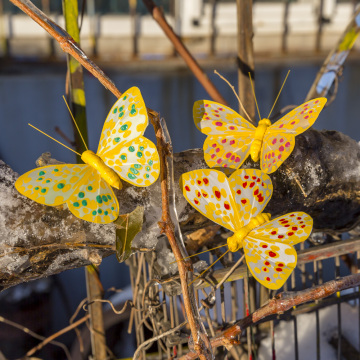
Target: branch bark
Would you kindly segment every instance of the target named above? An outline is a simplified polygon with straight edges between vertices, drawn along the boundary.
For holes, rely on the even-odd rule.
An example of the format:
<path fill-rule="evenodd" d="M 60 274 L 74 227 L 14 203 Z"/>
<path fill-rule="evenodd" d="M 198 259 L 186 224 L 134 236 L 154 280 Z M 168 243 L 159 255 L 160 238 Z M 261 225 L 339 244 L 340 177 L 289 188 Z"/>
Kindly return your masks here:
<path fill-rule="evenodd" d="M 61 272 L 65 270 L 90 264 L 99 265 L 104 257 L 114 253 L 115 226 L 111 225 L 101 225 L 85 222 L 75 217 L 65 208 L 55 208 L 38 204 L 19 194 L 13 186 L 17 176 L 4 162 L 0 164 L 0 287 L 5 288 L 23 282 Z M 360 148 L 356 141 L 338 132 L 309 130 L 298 137 L 293 153 L 276 173 L 271 175 L 275 191 L 266 211 L 271 213 L 273 217 L 292 211 L 305 211 L 313 217 L 315 229 L 320 231 L 339 232 L 347 231 L 358 224 L 360 212 Z M 146 207 L 143 230 L 133 241 L 134 251 L 147 251 L 154 248 L 162 262 L 161 276 L 177 274 L 177 264 L 169 264 L 175 259 L 169 250 L 165 255 L 159 239 L 160 233 L 157 222 L 161 217 L 161 187 L 159 181 L 147 188 L 137 188 L 127 185 L 117 193 L 120 205 L 120 213 L 129 213 L 139 206 Z M 209 225 L 209 221 L 198 214 L 185 200 L 179 187 L 175 186 L 176 205 L 183 232 L 190 231 Z M 174 155 L 174 180 L 176 185 L 182 173 L 196 169 L 205 168 L 202 149 L 194 149 Z M 249 160 L 245 166 L 256 166 Z M 44 166 L 50 162 L 45 158 L 42 162 Z"/>

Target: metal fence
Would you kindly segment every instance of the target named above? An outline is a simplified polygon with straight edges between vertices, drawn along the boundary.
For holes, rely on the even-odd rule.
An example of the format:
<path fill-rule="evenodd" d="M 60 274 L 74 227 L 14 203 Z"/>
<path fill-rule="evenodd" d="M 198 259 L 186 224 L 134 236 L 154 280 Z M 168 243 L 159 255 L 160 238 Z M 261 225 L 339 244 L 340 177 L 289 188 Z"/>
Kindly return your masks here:
<path fill-rule="evenodd" d="M 299 343 L 298 336 L 299 328 L 298 315 L 309 313 L 313 314 L 313 329 L 309 328 L 316 336 L 316 350 L 309 358 L 320 360 L 322 355 L 320 310 L 336 304 L 337 320 L 337 330 L 329 341 L 337 353 L 337 359 L 360 359 L 360 337 L 356 347 L 351 344 L 342 331 L 342 314 L 341 303 L 346 302 L 356 305 L 357 315 L 354 320 L 360 335 L 359 289 L 355 288 L 350 291 L 342 292 L 322 300 L 312 301 L 296 307 L 284 313 L 268 317 L 265 323 L 261 321 L 237 338 L 239 345 L 231 347 L 228 353 L 222 346 L 216 350 L 216 359 L 256 359 L 259 347 L 264 337 L 271 337 L 272 359 L 276 359 L 276 353 L 274 335 L 280 323 L 285 321 L 293 323 L 292 332 L 287 334 L 287 343 L 293 350 L 293 359 L 299 359 L 300 354 L 309 344 Z M 130 319 L 129 330 L 135 323 L 135 332 L 138 346 L 150 337 L 157 336 L 177 327 L 185 320 L 185 315 L 178 278 L 155 279 L 153 262 L 155 258 L 147 255 L 148 262 L 144 254 L 138 254 L 128 260 L 134 297 L 134 303 L 141 311 L 133 310 Z M 195 283 L 197 306 L 203 308 L 200 314 L 209 336 L 213 337 L 222 329 L 252 312 L 276 295 L 275 291 L 270 291 L 258 284 L 250 277 L 245 264 L 241 265 L 231 276 L 231 280 L 216 291 L 216 299 L 213 306 L 205 308 L 203 299 L 207 297 L 211 289 L 210 283 L 216 284 L 236 261 L 231 253 L 221 259 L 223 266 L 206 274 L 206 280 Z M 359 272 L 360 258 L 360 239 L 356 234 L 346 240 L 335 240 L 328 235 L 316 234 L 305 248 L 303 243 L 298 250 L 298 260 L 297 267 L 281 290 L 280 288 L 277 292 L 302 290 L 345 275 Z M 184 326 L 142 349 L 142 358 L 161 359 L 184 355 L 189 351 L 188 344 L 190 331 Z M 210 264 L 223 254 L 221 250 L 209 252 L 206 259 Z"/>

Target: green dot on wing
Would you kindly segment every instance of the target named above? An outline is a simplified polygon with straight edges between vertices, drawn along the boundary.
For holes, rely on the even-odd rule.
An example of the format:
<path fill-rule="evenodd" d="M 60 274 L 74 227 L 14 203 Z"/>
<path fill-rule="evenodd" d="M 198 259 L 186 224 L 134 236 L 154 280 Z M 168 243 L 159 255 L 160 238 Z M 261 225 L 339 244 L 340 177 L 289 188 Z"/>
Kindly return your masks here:
<path fill-rule="evenodd" d="M 146 174 L 145 177 L 148 178 L 149 178 L 149 174 Z"/>
<path fill-rule="evenodd" d="M 78 207 L 81 205 L 77 202 L 74 202 L 73 205 L 74 207 Z"/>
<path fill-rule="evenodd" d="M 84 198 L 85 195 L 84 192 L 79 192 L 79 195 L 78 193 L 79 198 Z"/>
<path fill-rule="evenodd" d="M 82 200 L 82 204 L 83 206 L 87 206 L 87 201 L 86 200 Z"/>
<path fill-rule="evenodd" d="M 137 155 L 140 159 L 143 155 L 143 153 L 139 151 L 138 153 L 137 151 Z"/>
<path fill-rule="evenodd" d="M 136 176 L 131 173 L 128 173 L 128 176 L 129 178 L 134 180 L 135 178 L 136 180 Z"/>
<path fill-rule="evenodd" d="M 149 160 L 148 163 L 150 166 L 153 164 L 153 160 Z"/>
<path fill-rule="evenodd" d="M 142 151 L 145 149 L 143 148 L 145 147 L 141 146 L 138 148 Z"/>
<path fill-rule="evenodd" d="M 141 168 L 141 164 L 134 164 L 134 167 L 137 169 Z"/>
<path fill-rule="evenodd" d="M 132 146 L 131 146 L 127 149 L 131 152 L 134 152 L 135 150 L 136 149 Z"/>
<path fill-rule="evenodd" d="M 110 201 L 111 200 L 111 196 L 109 195 L 107 195 L 107 197 Z"/>
<path fill-rule="evenodd" d="M 107 197 L 108 196 L 104 195 L 103 194 L 102 199 L 105 203 L 106 202 L 108 201 Z"/>
<path fill-rule="evenodd" d="M 102 203 L 102 199 L 100 195 L 99 195 L 97 197 L 96 195 L 96 200 L 100 205 Z"/>
<path fill-rule="evenodd" d="M 97 211 L 99 215 L 100 214 L 102 213 L 102 209 L 98 209 Z"/>
<path fill-rule="evenodd" d="M 48 183 L 52 180 L 47 179 L 49 180 L 46 180 L 46 183 Z"/>
<path fill-rule="evenodd" d="M 41 189 L 41 193 L 46 193 L 47 189 L 46 188 L 42 188 L 44 189 Z"/>
<path fill-rule="evenodd" d="M 39 190 L 39 187 L 35 187 L 35 190 Z"/>
<path fill-rule="evenodd" d="M 95 211 L 96 210 L 92 211 L 92 215 L 94 215 L 94 216 L 98 213 Z"/>
<path fill-rule="evenodd" d="M 114 141 L 118 143 L 120 141 L 120 137 L 116 137 L 115 139 L 114 137 Z"/>
<path fill-rule="evenodd" d="M 114 207 L 112 205 L 111 210 L 114 210 Z"/>
<path fill-rule="evenodd" d="M 40 171 L 39 174 L 39 176 L 45 175 L 45 172 L 44 171 Z"/>
<path fill-rule="evenodd" d="M 57 188 L 61 189 L 64 188 L 65 184 L 63 183 L 59 183 L 58 185 L 57 183 Z"/>
<path fill-rule="evenodd" d="M 88 188 L 86 188 L 90 191 L 94 189 L 93 188 L 92 186 L 88 186 Z"/>
<path fill-rule="evenodd" d="M 106 211 L 105 210 L 104 215 L 108 215 L 108 211 Z"/>
<path fill-rule="evenodd" d="M 126 155 L 122 155 L 119 157 L 123 160 L 126 160 Z"/>

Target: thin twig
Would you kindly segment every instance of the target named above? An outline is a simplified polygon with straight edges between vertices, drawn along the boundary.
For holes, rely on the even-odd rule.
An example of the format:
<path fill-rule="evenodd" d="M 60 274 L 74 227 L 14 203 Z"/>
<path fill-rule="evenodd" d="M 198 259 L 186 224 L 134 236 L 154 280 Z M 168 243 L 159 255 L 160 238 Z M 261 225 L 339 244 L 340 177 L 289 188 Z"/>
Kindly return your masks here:
<path fill-rule="evenodd" d="M 89 319 L 89 315 L 87 315 L 70 325 L 66 327 L 52 335 L 43 340 L 43 341 L 33 348 L 29 350 L 26 354 L 26 356 L 31 356 L 36 352 L 41 349 L 47 344 L 51 342 L 56 338 L 71 330 L 72 330 Z"/>
<path fill-rule="evenodd" d="M 113 304 L 110 300 L 104 299 L 95 299 L 93 300 L 87 304 L 85 304 L 83 305 L 83 309 L 84 311 L 88 311 L 87 308 L 87 306 L 94 302 L 102 302 L 110 304 L 111 307 L 114 313 L 118 315 L 124 313 L 129 303 L 132 307 L 132 301 L 127 299 L 122 309 L 120 310 L 116 310 Z M 137 310 L 136 308 L 135 310 Z"/>
<path fill-rule="evenodd" d="M 134 360 L 138 359 L 140 352 L 145 347 L 153 342 L 171 334 L 176 331 L 180 329 L 187 324 L 187 321 L 184 321 L 184 322 L 180 324 L 176 327 L 170 330 L 152 338 L 142 343 L 137 349 L 133 356 L 133 360 Z"/>
<path fill-rule="evenodd" d="M 151 0 L 143 0 L 144 5 L 145 5 L 150 13 L 172 43 L 174 47 L 178 53 L 183 59 L 193 73 L 213 100 L 222 104 L 227 105 L 226 101 L 219 92 L 201 68 L 198 63 L 186 47 L 181 40 L 175 33 L 166 20 L 160 8 Z"/>
<path fill-rule="evenodd" d="M 39 340 L 44 340 L 47 338 L 34 332 L 28 328 L 10 320 L 3 318 L 5 317 L 0 316 L 0 322 L 2 322 L 8 325 L 18 329 L 31 336 Z M 71 356 L 67 347 L 67 346 L 59 342 L 55 341 L 50 341 L 51 344 L 61 347 L 64 351 L 68 359 L 71 360 Z"/>
<path fill-rule="evenodd" d="M 173 174 L 169 174 L 168 164 L 167 159 L 169 155 L 169 144 L 166 143 L 164 133 L 160 123 L 159 116 L 151 116 L 150 119 L 155 130 L 157 141 L 157 147 L 160 159 L 160 174 L 162 198 L 162 222 L 158 224 L 161 228 L 161 232 L 166 234 L 176 261 L 182 259 L 183 255 L 177 241 L 175 234 L 175 228 L 171 218 L 169 202 L 169 177 Z M 211 355 L 207 353 L 209 345 L 206 334 L 200 334 L 202 325 L 196 315 L 198 310 L 192 302 L 190 291 L 194 292 L 193 287 L 194 286 L 188 287 L 189 279 L 189 269 L 184 261 L 178 261 L 178 267 L 182 292 L 188 321 L 194 343 L 194 348 L 197 355 L 201 360 L 210 359 Z"/>
<path fill-rule="evenodd" d="M 234 338 L 240 334 L 251 325 L 253 325 L 261 320 L 265 321 L 268 316 L 285 312 L 293 307 L 307 302 L 321 299 L 329 296 L 337 292 L 356 287 L 360 285 L 360 273 L 356 274 L 350 275 L 337 280 L 333 280 L 306 290 L 280 293 L 263 306 L 248 316 L 236 322 L 220 334 L 211 339 L 211 346 L 214 349 L 220 346 L 229 346 L 234 344 Z M 179 360 L 190 360 L 198 358 L 196 352 L 192 351 L 179 358 Z"/>

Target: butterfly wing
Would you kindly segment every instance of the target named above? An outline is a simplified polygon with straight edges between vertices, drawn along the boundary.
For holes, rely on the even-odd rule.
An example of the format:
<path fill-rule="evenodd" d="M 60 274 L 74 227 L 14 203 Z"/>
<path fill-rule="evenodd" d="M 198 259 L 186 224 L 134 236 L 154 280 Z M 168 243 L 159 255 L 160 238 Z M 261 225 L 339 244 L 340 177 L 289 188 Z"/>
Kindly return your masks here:
<path fill-rule="evenodd" d="M 183 194 L 189 203 L 197 210 L 205 216 L 216 223 L 232 231 L 241 228 L 242 224 L 237 212 L 236 205 L 233 194 L 226 175 L 219 171 L 207 169 L 190 171 L 182 175 L 180 181 L 180 186 L 183 190 Z"/>
<path fill-rule="evenodd" d="M 307 214 L 303 212 L 293 212 L 274 219 L 260 226 L 252 231 L 253 236 L 260 240 L 285 243 L 290 245 L 294 245 L 304 241 L 310 236 L 313 225 L 313 219 Z"/>
<path fill-rule="evenodd" d="M 251 231 L 249 235 L 244 240 L 244 249 L 246 260 L 250 270 L 256 279 L 263 285 L 271 289 L 278 289 L 284 284 L 296 265 L 297 255 L 296 251 L 292 246 L 307 239 L 311 233 L 313 222 L 312 218 L 308 214 L 301 212 L 293 212 L 277 218 L 258 227 Z"/>
<path fill-rule="evenodd" d="M 244 250 L 246 262 L 253 276 L 264 286 L 270 289 L 275 290 L 283 286 L 289 276 L 296 266 L 297 260 L 297 254 L 295 249 L 291 246 L 287 244 L 279 242 L 270 242 L 257 239 L 251 232 L 244 240 Z"/>
<path fill-rule="evenodd" d="M 273 186 L 270 177 L 259 170 L 253 169 L 240 169 L 242 170 L 237 170 L 230 176 L 229 181 L 230 186 L 234 194 L 235 200 L 239 215 L 242 220 L 242 226 L 246 225 L 250 222 L 251 218 L 256 216 L 261 213 L 271 198 L 273 190 Z"/>
<path fill-rule="evenodd" d="M 284 132 L 296 135 L 300 134 L 313 125 L 327 101 L 327 98 L 316 98 L 305 103 L 296 108 L 291 111 L 286 115 L 269 127 L 267 132 Z"/>
<path fill-rule="evenodd" d="M 206 135 L 222 134 L 223 135 L 232 134 L 234 130 L 241 132 L 255 131 L 255 127 L 246 120 L 235 111 L 224 105 L 211 101 L 205 100 L 195 101 L 193 108 L 193 116 L 196 127 Z"/>
<path fill-rule="evenodd" d="M 269 174 L 275 172 L 280 166 L 289 156 L 292 152 L 294 148 L 295 144 L 295 137 L 293 134 L 274 132 L 267 132 L 264 137 L 263 144 L 261 151 L 261 168 L 263 172 Z"/>
<path fill-rule="evenodd" d="M 117 199 L 113 192 L 111 186 L 107 184 L 105 180 L 102 179 L 98 172 L 89 167 L 84 173 L 82 179 L 78 183 L 72 195 L 68 199 L 67 204 L 70 211 L 77 217 L 90 222 L 105 224 L 112 222 L 118 217 L 119 211 L 119 207 Z"/>
<path fill-rule="evenodd" d="M 160 172 L 160 164 L 159 157 L 156 146 L 148 139 L 142 136 L 141 136 L 131 141 L 122 143 L 118 150 L 117 156 L 110 157 L 110 154 L 106 153 L 101 156 L 104 162 L 118 173 L 119 176 L 126 181 L 134 185 L 141 187 L 148 186 L 156 181 Z"/>
<path fill-rule="evenodd" d="M 144 101 L 138 88 L 132 87 L 124 93 L 114 105 L 110 111 L 104 124 L 97 154 L 106 164 L 116 171 L 121 178 L 126 181 L 140 187 L 147 186 L 156 181 L 159 175 L 160 169 L 159 156 L 155 144 L 148 139 L 142 136 L 148 124 L 148 116 Z"/>
<path fill-rule="evenodd" d="M 295 136 L 303 132 L 311 126 L 312 126 L 325 104 L 327 100 L 326 98 L 318 98 L 309 101 L 296 108 L 269 127 L 266 132 L 263 141 L 263 145 L 261 153 L 261 169 L 266 173 L 271 173 L 277 170 L 280 165 L 285 161 L 292 152 L 295 145 Z"/>
<path fill-rule="evenodd" d="M 64 165 L 53 165 L 36 168 L 20 176 L 15 183 L 16 189 L 23 195 L 41 204 L 53 206 L 57 206 L 65 203 L 74 191 L 77 185 L 81 180 L 86 172 L 90 168 L 88 165 L 80 164 L 68 164 Z"/>
<path fill-rule="evenodd" d="M 195 124 L 204 134 L 209 135 L 205 141 L 203 147 L 205 160 L 209 167 L 222 166 L 220 167 L 239 168 L 248 156 L 256 128 L 231 108 L 215 102 L 205 100 L 201 100 L 194 103 L 193 114 Z"/>
<path fill-rule="evenodd" d="M 128 142 L 144 134 L 144 132 L 148 124 L 148 117 L 146 107 L 139 89 L 136 87 L 132 87 L 122 94 L 122 95 L 115 103 L 111 109 L 105 121 L 102 131 L 97 152 L 97 155 L 101 156 L 106 153 L 109 157 L 113 151 L 115 156 L 119 153 L 115 150 L 121 143 Z"/>
<path fill-rule="evenodd" d="M 204 152 L 204 158 L 206 162 L 209 167 L 223 167 L 236 168 L 240 167 L 247 157 L 248 157 L 251 146 L 252 140 L 252 133 L 248 132 L 246 136 L 240 137 L 236 135 L 230 136 L 208 136 L 205 141 L 203 146 Z"/>

